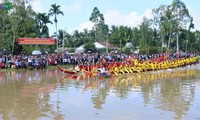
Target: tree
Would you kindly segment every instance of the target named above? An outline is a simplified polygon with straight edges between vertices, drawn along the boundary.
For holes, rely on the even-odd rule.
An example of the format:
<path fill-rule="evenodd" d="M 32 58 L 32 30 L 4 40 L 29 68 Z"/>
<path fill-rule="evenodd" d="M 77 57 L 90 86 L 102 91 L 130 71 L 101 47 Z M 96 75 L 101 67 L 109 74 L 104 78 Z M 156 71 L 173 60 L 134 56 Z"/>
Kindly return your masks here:
<path fill-rule="evenodd" d="M 89 42 L 85 44 L 84 47 L 84 52 L 88 52 L 89 51 L 93 53 L 97 51 L 97 50 L 93 42 Z"/>
<path fill-rule="evenodd" d="M 161 44 L 161 50 L 163 53 L 163 48 L 167 42 L 166 42 L 165 38 L 167 37 L 165 36 L 169 36 L 168 42 L 167 46 L 169 50 L 171 35 L 171 23 L 172 25 L 171 20 L 171 13 L 169 8 L 170 8 L 169 6 L 165 5 L 160 5 L 159 8 L 153 9 L 154 19 L 152 20 L 153 22 L 151 23 L 155 24 L 156 27 L 157 25 L 160 32 Z M 156 31 L 155 29 L 154 31 Z"/>
<path fill-rule="evenodd" d="M 142 24 L 139 26 L 140 32 L 140 36 L 141 38 L 139 39 L 140 43 L 139 45 L 139 49 L 145 53 L 149 53 L 151 51 L 149 51 L 151 46 L 151 42 L 153 37 L 152 38 L 153 34 L 152 36 L 153 32 L 153 30 L 151 30 L 150 25 L 150 21 L 145 17 L 144 16 Z"/>
<path fill-rule="evenodd" d="M 9 48 L 10 46 L 10 44 L 12 44 L 10 40 L 11 38 L 11 36 L 9 35 L 11 31 L 10 29 L 11 29 L 9 18 L 10 18 L 8 12 L 9 11 L 5 11 L 1 10 L 0 13 L 0 39 L 1 37 L 0 41 L 1 45 L 0 43 L 0 50 Z"/>
<path fill-rule="evenodd" d="M 96 24 L 97 24 L 102 21 L 104 21 L 103 13 L 102 15 L 97 7 L 94 7 L 93 12 L 92 10 L 91 17 L 88 19 L 91 21 Z"/>
<path fill-rule="evenodd" d="M 72 37 L 68 32 L 64 31 L 64 39 L 63 37 L 64 41 L 63 39 L 64 45 L 66 47 L 72 47 L 73 43 Z"/>
<path fill-rule="evenodd" d="M 58 46 L 64 48 L 64 30 L 58 30 L 58 43 L 59 41 Z"/>
<path fill-rule="evenodd" d="M 108 34 L 109 28 L 108 30 L 108 25 L 105 24 L 103 14 L 101 13 L 100 12 L 97 7 L 94 7 L 93 12 L 92 10 L 91 17 L 88 19 L 94 23 L 94 27 L 93 28 L 95 31 L 95 38 L 98 40 L 105 40 L 105 36 L 109 35 Z"/>
<path fill-rule="evenodd" d="M 160 30 L 162 47 L 163 47 L 163 45 L 167 43 L 167 50 L 169 50 L 171 44 L 174 46 L 176 46 L 176 50 L 178 53 L 179 49 L 179 42 L 181 31 L 184 31 L 185 27 L 186 29 L 189 22 L 190 20 L 191 22 L 191 17 L 189 14 L 189 12 L 184 3 L 179 0 L 173 0 L 173 3 L 170 5 L 162 5 L 158 7 L 160 8 L 154 9 L 153 8 L 154 18 L 154 23 L 156 23 L 157 28 Z M 173 37 L 173 33 L 175 33 L 176 37 L 177 38 L 171 39 Z M 185 49 L 187 45 L 187 39 L 185 43 Z M 180 43 L 184 43 L 184 39 L 180 39 L 183 41 Z M 174 44 L 175 41 L 171 41 L 176 39 L 176 43 Z M 164 39 L 168 38 L 168 42 Z"/>
<path fill-rule="evenodd" d="M 186 28 L 187 23 L 190 21 L 189 12 L 187 8 L 186 7 L 186 6 L 182 1 L 178 0 L 174 0 L 172 4 L 171 3 L 172 8 L 173 16 L 174 23 L 175 21 L 174 27 L 176 31 L 176 51 L 179 52 L 179 36 L 180 28 Z"/>
<path fill-rule="evenodd" d="M 49 15 L 45 13 L 38 13 L 36 18 L 36 22 L 38 23 L 36 23 L 39 30 L 39 37 L 46 38 L 50 37 L 49 36 L 49 30 L 47 26 L 47 24 L 50 24 L 48 23 L 53 24 L 49 19 Z"/>
<path fill-rule="evenodd" d="M 186 46 L 185 50 L 187 53 L 188 43 L 190 34 L 190 30 L 193 28 L 194 30 L 193 18 L 191 16 L 190 19 L 191 17 L 189 27 L 187 33 L 187 37 L 186 44 L 185 48 Z"/>
<path fill-rule="evenodd" d="M 190 49 L 191 52 L 191 49 L 194 49 L 199 52 L 200 48 L 200 31 L 195 31 L 191 36 L 190 34 L 190 38 L 192 35 L 192 39 L 189 40 L 196 40 L 193 42 L 194 41 L 188 43 L 192 44 L 190 43 L 194 44 L 189 46 L 191 46 Z"/>
<path fill-rule="evenodd" d="M 129 41 L 132 37 L 132 35 L 133 33 L 130 27 L 124 26 L 120 25 L 122 26 L 111 26 L 111 31 L 110 29 L 111 34 L 109 38 L 111 43 L 116 45 L 121 48 L 121 46 L 124 46 L 128 41 L 131 42 Z"/>
<path fill-rule="evenodd" d="M 56 29 L 56 38 L 57 36 L 57 24 L 58 20 L 57 19 L 57 15 L 61 15 L 59 14 L 64 15 L 64 14 L 60 9 L 60 5 L 52 4 L 50 10 L 49 9 L 49 14 L 50 16 L 54 16 L 54 20 Z M 57 50 L 58 48 L 58 40 L 57 42 Z"/>
<path fill-rule="evenodd" d="M 35 21 L 34 19 L 35 13 L 32 9 L 32 8 L 28 2 L 29 1 L 20 0 L 17 0 L 13 1 L 13 9 L 10 14 L 9 16 L 10 24 L 12 32 L 11 34 L 12 38 L 12 51 L 13 53 L 18 51 L 22 51 L 23 47 L 23 46 L 17 44 L 16 39 L 17 41 L 18 37 L 36 37 L 36 31 L 35 31 L 33 26 L 35 25 Z"/>
<path fill-rule="evenodd" d="M 132 31 L 131 39 L 132 37 L 131 41 L 133 45 L 133 46 L 135 49 L 139 46 L 140 42 L 139 39 L 141 38 L 140 35 L 140 31 L 138 27 L 135 27 L 131 29 Z M 155 43 L 154 45 L 156 45 Z"/>

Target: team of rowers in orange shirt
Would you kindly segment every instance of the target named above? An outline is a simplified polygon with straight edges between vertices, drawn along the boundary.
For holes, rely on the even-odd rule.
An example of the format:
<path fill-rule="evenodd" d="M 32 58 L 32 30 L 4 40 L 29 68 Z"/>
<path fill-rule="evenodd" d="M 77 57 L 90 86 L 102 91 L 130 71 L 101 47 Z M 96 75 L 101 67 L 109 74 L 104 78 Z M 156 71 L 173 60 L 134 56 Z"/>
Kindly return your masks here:
<path fill-rule="evenodd" d="M 96 75 L 97 73 L 101 73 L 104 72 L 109 74 L 112 73 L 117 74 L 115 75 L 121 74 L 138 72 L 138 73 L 146 71 L 159 70 L 163 69 L 174 68 L 189 65 L 193 64 L 198 62 L 198 57 L 194 55 L 187 57 L 182 57 L 171 59 L 166 55 L 161 56 L 163 57 L 157 57 L 145 60 L 144 59 L 140 60 L 139 60 L 135 58 L 128 58 L 124 61 L 113 61 L 115 60 L 110 61 L 106 61 L 106 59 L 104 59 L 100 60 L 100 62 L 96 64 L 86 64 L 88 65 L 83 64 L 79 64 L 77 70 L 79 71 L 83 71 L 87 74 L 91 74 Z"/>

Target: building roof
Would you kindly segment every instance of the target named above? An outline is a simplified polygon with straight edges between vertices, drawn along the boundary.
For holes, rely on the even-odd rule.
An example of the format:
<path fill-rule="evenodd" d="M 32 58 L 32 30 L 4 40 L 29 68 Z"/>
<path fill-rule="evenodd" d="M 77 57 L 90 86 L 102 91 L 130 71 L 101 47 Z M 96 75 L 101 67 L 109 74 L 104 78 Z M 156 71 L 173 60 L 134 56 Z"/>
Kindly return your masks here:
<path fill-rule="evenodd" d="M 107 42 L 96 42 L 98 43 L 106 47 L 107 47 Z M 116 47 L 112 44 L 108 42 L 108 47 L 110 48 L 114 48 Z"/>

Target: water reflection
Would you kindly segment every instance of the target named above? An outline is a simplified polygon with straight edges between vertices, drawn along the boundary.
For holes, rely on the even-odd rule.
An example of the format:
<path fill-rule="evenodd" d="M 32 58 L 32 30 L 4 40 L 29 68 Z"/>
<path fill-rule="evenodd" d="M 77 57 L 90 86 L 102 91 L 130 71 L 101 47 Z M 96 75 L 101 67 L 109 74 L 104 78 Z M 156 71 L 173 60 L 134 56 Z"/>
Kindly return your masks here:
<path fill-rule="evenodd" d="M 195 95 L 196 80 L 199 79 L 198 71 L 193 69 L 189 70 L 183 70 L 179 69 L 174 71 L 170 70 L 165 71 L 153 72 L 133 74 L 119 76 L 115 76 L 110 79 L 100 80 L 88 80 L 87 76 L 82 76 L 79 78 L 73 80 L 86 86 L 81 90 L 86 91 L 90 90 L 93 94 L 91 98 L 94 105 L 93 107 L 97 109 L 103 109 L 103 104 L 105 104 L 106 98 L 110 92 L 115 93 L 115 95 L 123 100 L 128 98 L 130 93 L 138 92 L 142 93 L 144 101 L 144 105 L 153 104 L 156 109 L 160 109 L 164 111 L 171 111 L 175 113 L 174 119 L 178 120 L 182 119 L 183 116 L 187 114 L 187 112 L 190 108 L 193 103 Z"/>
<path fill-rule="evenodd" d="M 0 96 L 1 94 L 0 103 L 0 113 L 2 114 L 2 118 L 6 120 L 15 120 L 19 119 L 23 120 L 32 119 L 37 119 L 42 116 L 47 116 L 46 112 L 56 113 L 49 104 L 48 102 L 50 99 L 49 94 L 54 91 L 55 91 L 56 87 L 56 77 L 57 71 L 53 70 L 41 71 L 43 70 L 40 70 L 36 71 L 17 71 L 1 72 L 0 81 Z"/>
<path fill-rule="evenodd" d="M 157 81 L 151 83 L 151 81 L 148 85 L 144 84 L 141 85 L 141 90 L 144 96 L 144 103 L 147 104 L 152 104 L 153 102 L 155 108 L 161 109 L 165 111 L 174 111 L 175 113 L 175 119 L 179 120 L 183 118 L 181 117 L 186 114 L 190 107 L 194 99 L 195 89 L 195 84 L 194 80 L 196 79 L 196 72 L 195 70 L 192 70 L 188 71 L 180 71 L 173 73 L 168 73 L 162 74 L 162 76 L 158 78 L 159 82 Z M 163 79 L 167 79 L 168 80 L 163 80 Z"/>
<path fill-rule="evenodd" d="M 72 118 L 79 119 L 88 119 L 88 115 L 91 115 L 90 119 L 96 119 L 99 115 L 103 119 L 113 119 L 112 116 L 116 116 L 121 113 L 120 110 L 126 109 L 123 118 L 131 119 L 139 111 L 145 112 L 147 107 L 151 106 L 154 108 L 152 112 L 156 113 L 157 110 L 159 110 L 170 116 L 169 118 L 178 120 L 183 119 L 186 115 L 185 119 L 189 118 L 192 116 L 187 117 L 191 110 L 196 111 L 200 109 L 199 105 L 195 108 L 191 107 L 199 102 L 199 91 L 200 93 L 199 84 L 200 86 L 199 77 L 199 71 L 194 69 L 178 69 L 174 70 L 165 70 L 161 71 L 136 74 L 132 74 L 119 76 L 114 76 L 108 79 L 91 79 L 86 76 L 79 76 L 74 79 L 67 75 L 63 74 L 56 70 L 44 70 L 22 71 L 18 71 L 0 72 L 0 119 L 46 119 L 52 119 L 59 120 Z M 138 103 L 140 101 L 142 105 L 137 109 L 133 108 L 133 104 Z M 110 109 L 113 110 L 113 108 L 121 108 L 115 113 L 107 113 Z M 157 119 L 162 118 L 162 114 L 158 113 Z M 174 114 L 167 114 L 165 111 L 173 113 Z M 83 115 L 80 115 L 83 110 L 85 111 Z M 200 118 L 195 113 L 195 118 Z M 145 118 L 145 114 L 142 115 L 141 118 Z M 95 110 L 95 114 L 91 112 Z M 148 116 L 146 112 L 146 119 Z M 77 116 L 79 113 L 80 117 Z"/>

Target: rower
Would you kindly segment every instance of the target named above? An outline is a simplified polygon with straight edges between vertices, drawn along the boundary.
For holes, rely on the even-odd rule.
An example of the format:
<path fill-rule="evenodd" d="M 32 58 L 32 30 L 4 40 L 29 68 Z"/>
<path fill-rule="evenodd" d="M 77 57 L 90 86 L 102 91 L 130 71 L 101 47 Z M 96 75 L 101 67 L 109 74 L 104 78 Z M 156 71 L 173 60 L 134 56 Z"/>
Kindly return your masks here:
<path fill-rule="evenodd" d="M 108 72 L 105 67 L 106 66 L 103 66 L 98 69 L 100 72 L 98 75 L 99 76 L 108 76 Z"/>
<path fill-rule="evenodd" d="M 106 71 L 105 67 L 101 67 L 98 69 L 100 72 L 101 73 L 106 73 Z"/>

